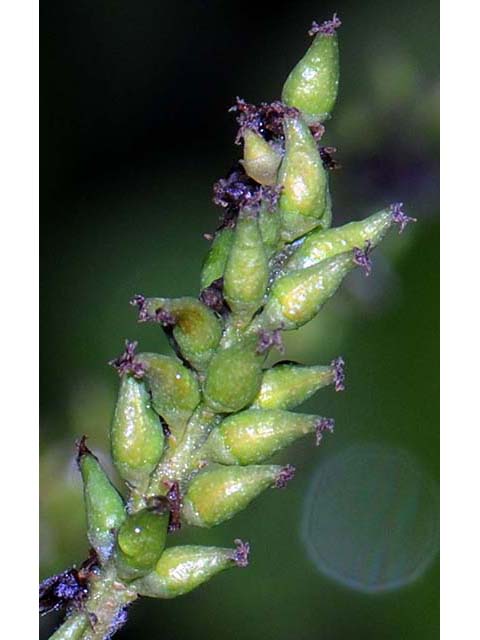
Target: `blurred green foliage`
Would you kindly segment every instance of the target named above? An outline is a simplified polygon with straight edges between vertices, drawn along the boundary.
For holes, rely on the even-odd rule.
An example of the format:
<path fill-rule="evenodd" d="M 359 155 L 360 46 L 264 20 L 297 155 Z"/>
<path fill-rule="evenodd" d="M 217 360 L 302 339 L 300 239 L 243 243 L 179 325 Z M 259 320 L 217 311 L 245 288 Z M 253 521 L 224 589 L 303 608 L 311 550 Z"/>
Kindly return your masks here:
<path fill-rule="evenodd" d="M 225 573 L 191 595 L 168 602 L 143 600 L 132 608 L 131 619 L 118 638 L 190 637 L 220 637 L 230 632 L 238 640 L 260 637 L 280 640 L 316 638 L 427 639 L 438 637 L 438 563 L 410 586 L 390 593 L 367 595 L 349 590 L 322 576 L 309 561 L 299 535 L 303 501 L 318 461 L 358 441 L 398 445 L 414 454 L 431 477 L 438 481 L 438 338 L 438 5 L 431 1 L 407 2 L 326 2 L 268 3 L 261 7 L 220 2 L 142 3 L 85 2 L 80 9 L 53 2 L 42 13 L 44 83 L 43 136 L 41 367 L 41 577 L 83 560 L 87 549 L 80 482 L 73 460 L 73 441 L 85 432 L 93 449 L 108 454 L 108 430 L 119 380 L 106 363 L 121 350 L 125 337 L 139 339 L 143 351 L 169 352 L 159 327 L 139 325 L 128 301 L 133 293 L 167 296 L 189 295 L 197 292 L 200 266 L 206 247 L 201 233 L 215 228 L 218 213 L 210 202 L 211 183 L 226 172 L 240 152 L 233 145 L 233 118 L 225 112 L 237 93 L 252 102 L 277 98 L 284 79 L 307 45 L 306 31 L 312 19 L 323 20 L 337 10 L 343 21 L 340 36 L 342 74 L 339 99 L 325 142 L 337 146 L 342 169 L 332 177 L 334 224 L 364 216 L 386 203 L 400 199 L 419 221 L 399 238 L 395 233 L 374 255 L 374 272 L 368 280 L 353 273 L 341 293 L 314 322 L 287 337 L 287 357 L 310 364 L 327 363 L 340 353 L 347 362 L 347 391 L 341 395 L 325 389 L 307 403 L 303 410 L 336 417 L 336 431 L 317 451 L 307 439 L 289 450 L 288 461 L 297 464 L 297 477 L 285 492 L 270 492 L 234 520 L 211 531 L 187 529 L 178 535 L 183 542 L 229 545 L 236 536 L 252 543 L 252 561 L 249 570 Z M 52 617 L 41 620 L 44 638 L 55 621 Z"/>

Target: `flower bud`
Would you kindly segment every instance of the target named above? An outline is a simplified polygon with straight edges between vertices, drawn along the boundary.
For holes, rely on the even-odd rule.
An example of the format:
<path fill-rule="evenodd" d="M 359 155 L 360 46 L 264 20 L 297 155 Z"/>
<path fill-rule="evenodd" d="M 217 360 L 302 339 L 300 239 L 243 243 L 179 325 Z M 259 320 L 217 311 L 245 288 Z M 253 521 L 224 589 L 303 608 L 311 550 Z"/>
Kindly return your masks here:
<path fill-rule="evenodd" d="M 237 343 L 223 350 L 218 351 L 212 359 L 208 369 L 204 390 L 205 401 L 210 408 L 219 413 L 230 413 L 238 411 L 252 402 L 259 390 L 262 376 L 262 366 L 265 356 L 256 352 L 256 339 Z"/>
<path fill-rule="evenodd" d="M 142 353 L 135 357 L 135 361 L 144 368 L 144 379 L 151 393 L 153 406 L 156 412 L 166 421 L 174 436 L 178 439 L 182 433 L 185 426 L 200 401 L 200 392 L 197 380 L 193 372 L 184 366 L 176 358 L 153 353 Z"/>
<path fill-rule="evenodd" d="M 217 232 L 209 251 L 207 254 L 203 263 L 201 275 L 201 288 L 204 289 L 210 285 L 213 281 L 217 280 L 223 276 L 231 246 L 233 242 L 234 230 L 231 228 L 224 228 Z"/>
<path fill-rule="evenodd" d="M 98 460 L 86 446 L 86 437 L 84 436 L 77 444 L 77 460 L 83 480 L 85 505 L 87 521 L 87 533 L 90 544 L 94 548 L 102 562 L 106 562 L 110 556 L 113 549 L 115 533 L 126 517 L 123 500 L 103 469 Z"/>
<path fill-rule="evenodd" d="M 309 35 L 316 35 L 307 52 L 290 73 L 284 85 L 282 93 L 282 102 L 303 112 L 309 124 L 325 120 L 329 118 L 337 97 L 339 77 L 339 56 L 336 29 L 342 24 L 335 14 L 332 20 L 319 25 L 313 23 Z"/>
<path fill-rule="evenodd" d="M 300 414 L 279 410 L 250 409 L 228 417 L 216 428 L 211 433 L 204 447 L 205 456 L 211 461 L 227 465 L 249 465 L 265 461 L 277 452 L 308 433 L 317 433 L 317 438 L 327 425 L 330 430 L 333 426 L 333 421 L 313 415 Z"/>
<path fill-rule="evenodd" d="M 115 561 L 120 579 L 131 580 L 145 575 L 154 569 L 165 547 L 169 521 L 169 513 L 167 501 L 165 499 L 165 508 L 159 512 L 148 509 L 144 509 L 129 516 L 119 529 L 115 553 Z"/>
<path fill-rule="evenodd" d="M 402 231 L 407 222 L 414 219 L 405 215 L 398 204 L 394 204 L 389 207 L 381 210 L 362 220 L 349 223 L 341 227 L 331 228 L 327 230 L 316 230 L 312 232 L 286 263 L 286 270 L 291 271 L 309 267 L 343 252 L 362 246 L 368 241 L 373 248 L 381 241 L 393 224 L 399 224 Z"/>
<path fill-rule="evenodd" d="M 266 289 L 269 275 L 267 259 L 264 248 L 258 222 L 256 215 L 251 215 L 243 211 L 239 216 L 236 227 L 233 242 L 224 273 L 224 296 L 231 310 L 236 314 L 245 317 L 249 320 L 262 303 Z"/>
<path fill-rule="evenodd" d="M 252 408 L 259 409 L 292 409 L 304 402 L 320 389 L 334 383 L 337 391 L 343 389 L 344 376 L 343 371 L 343 360 L 339 357 L 329 366 L 304 366 L 292 363 L 278 364 L 264 373 L 259 393 L 252 404 Z"/>
<path fill-rule="evenodd" d="M 198 527 L 213 527 L 231 518 L 248 506 L 251 501 L 268 488 L 273 486 L 282 487 L 293 477 L 294 468 L 275 465 L 251 465 L 246 467 L 236 466 L 213 466 L 200 473 L 192 480 L 184 497 L 182 514 L 185 522 Z"/>
<path fill-rule="evenodd" d="M 150 475 L 160 461 L 163 452 L 164 440 L 164 433 L 158 416 L 151 406 L 150 396 L 142 382 L 129 375 L 124 375 L 122 380 L 110 432 L 113 461 L 120 475 L 126 482 L 142 491 L 147 487 Z"/>
<path fill-rule="evenodd" d="M 188 593 L 225 569 L 232 567 L 243 567 L 248 566 L 249 544 L 235 539 L 236 549 L 229 549 L 194 545 L 176 546 L 170 548 L 165 551 L 158 562 L 154 571 L 143 578 L 132 583 L 139 595 L 165 599 L 172 598 Z"/>
<path fill-rule="evenodd" d="M 137 295 L 131 302 L 139 307 L 139 321 L 144 322 L 152 321 L 158 322 L 163 326 L 167 333 L 171 332 L 182 354 L 188 362 L 197 369 L 204 369 L 217 346 L 220 339 L 222 330 L 220 322 L 216 315 L 209 308 L 196 298 L 185 297 L 176 299 L 158 298 L 146 298 Z"/>
<path fill-rule="evenodd" d="M 278 151 L 258 133 L 246 127 L 242 132 L 244 143 L 244 159 L 240 161 L 244 168 L 247 175 L 257 182 L 263 185 L 272 186 L 276 184 L 277 173 L 282 157 Z"/>
<path fill-rule="evenodd" d="M 336 292 L 347 273 L 359 264 L 360 257 L 351 252 L 344 252 L 311 267 L 291 272 L 277 280 L 273 287 L 268 301 L 257 323 L 264 327 L 280 327 L 287 330 L 295 329 L 307 323 L 318 313 L 320 309 Z"/>
<path fill-rule="evenodd" d="M 282 236 L 285 241 L 290 242 L 319 226 L 323 226 L 322 219 L 326 211 L 328 184 L 327 173 L 325 169 L 316 143 L 307 125 L 301 117 L 297 115 L 284 117 L 284 126 L 286 151 L 279 173 L 279 183 L 283 187 L 279 203 L 279 207 L 282 223 Z"/>

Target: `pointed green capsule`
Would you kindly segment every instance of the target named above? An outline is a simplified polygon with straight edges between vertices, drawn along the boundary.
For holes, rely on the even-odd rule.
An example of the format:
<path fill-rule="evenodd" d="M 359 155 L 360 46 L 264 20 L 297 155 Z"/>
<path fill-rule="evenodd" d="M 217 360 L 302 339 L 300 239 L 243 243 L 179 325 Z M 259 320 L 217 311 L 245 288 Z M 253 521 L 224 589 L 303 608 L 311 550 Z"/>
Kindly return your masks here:
<path fill-rule="evenodd" d="M 148 509 L 144 509 L 128 517 L 118 531 L 115 553 L 115 562 L 119 577 L 125 580 L 131 580 L 145 575 L 153 570 L 163 552 L 166 542 L 169 520 L 169 513 L 167 505 L 162 514 Z"/>
<path fill-rule="evenodd" d="M 230 413 L 238 411 L 251 403 L 256 396 L 260 387 L 262 375 L 262 365 L 266 357 L 256 352 L 256 339 L 237 343 L 228 348 L 220 351 L 213 357 L 208 369 L 204 390 L 204 397 L 207 405 L 217 413 Z"/>
<path fill-rule="evenodd" d="M 233 242 L 224 273 L 224 296 L 233 312 L 248 319 L 252 316 L 262 303 L 268 281 L 269 274 L 268 265 L 258 221 L 256 215 L 245 212 L 241 212 L 238 219 Z"/>
<path fill-rule="evenodd" d="M 200 392 L 197 380 L 193 372 L 183 365 L 176 358 L 153 353 L 140 353 L 134 360 L 143 368 L 145 381 L 151 393 L 153 406 L 156 412 L 166 421 L 174 436 L 178 439 L 197 405 L 200 401 Z"/>
<path fill-rule="evenodd" d="M 126 514 L 122 498 L 111 482 L 97 459 L 88 448 L 85 443 L 85 435 L 77 444 L 78 450 L 77 459 L 83 480 L 85 505 L 87 521 L 87 530 L 88 540 L 97 553 L 102 562 L 107 561 L 113 549 L 116 531 L 125 520 Z"/>
<path fill-rule="evenodd" d="M 286 151 L 279 173 L 279 184 L 283 187 L 279 203 L 279 209 L 282 222 L 282 237 L 285 241 L 290 242 L 321 225 L 327 206 L 328 178 L 316 143 L 305 121 L 299 115 L 285 117 L 284 126 Z"/>
<path fill-rule="evenodd" d="M 213 527 L 231 518 L 248 506 L 250 502 L 268 488 L 273 486 L 282 487 L 293 477 L 294 467 L 282 467 L 278 465 L 251 465 L 246 467 L 236 466 L 213 466 L 198 475 L 192 480 L 184 497 L 182 515 L 185 522 L 198 527 Z"/>
<path fill-rule="evenodd" d="M 372 247 L 377 246 L 395 221 L 392 207 L 388 207 L 377 212 L 363 220 L 349 223 L 341 227 L 331 228 L 327 230 L 316 230 L 312 232 L 286 263 L 286 270 L 290 271 L 309 267 L 343 252 L 351 250 L 355 247 L 364 246 L 366 241 L 370 242 Z"/>
<path fill-rule="evenodd" d="M 333 383 L 337 391 L 343 390 L 344 386 L 343 359 L 338 358 L 329 366 L 304 366 L 291 363 L 276 365 L 264 373 L 259 393 L 252 404 L 252 408 L 261 409 L 292 409 L 304 402 L 320 389 Z"/>
<path fill-rule="evenodd" d="M 321 25 L 313 24 L 309 34 L 316 36 L 307 52 L 290 73 L 282 90 L 282 101 L 289 106 L 299 109 L 305 116 L 309 124 L 320 121 L 321 122 L 329 118 L 337 97 L 339 78 L 339 55 L 336 29 L 342 24 L 335 14 L 331 21 L 326 21 Z"/>
<path fill-rule="evenodd" d="M 278 170 L 282 157 L 280 153 L 276 150 L 258 133 L 250 129 L 243 130 L 244 152 L 244 158 L 240 162 L 243 166 L 247 175 L 257 182 L 263 185 L 272 186 L 276 184 Z"/>
<path fill-rule="evenodd" d="M 287 411 L 275 410 L 250 409 L 228 417 L 215 429 L 211 433 L 205 445 L 205 456 L 211 461 L 227 465 L 248 465 L 263 462 L 296 440 L 310 433 L 316 433 L 318 444 L 322 436 L 322 431 L 333 429 L 333 421 L 319 416 L 293 413 Z"/>
<path fill-rule="evenodd" d="M 360 264 L 359 260 L 354 252 L 345 252 L 323 261 L 318 264 L 308 268 L 295 271 L 284 276 L 275 282 L 268 301 L 261 315 L 258 320 L 258 324 L 264 327 L 281 328 L 287 330 L 299 328 L 315 317 L 321 308 L 335 293 L 346 275 L 356 266 Z"/>
<path fill-rule="evenodd" d="M 142 491 L 147 487 L 151 473 L 159 463 L 163 452 L 164 442 L 164 433 L 158 416 L 151 406 L 151 400 L 143 382 L 129 375 L 124 375 L 122 380 L 111 428 L 110 435 L 113 461 L 120 475 L 126 482 Z"/>
<path fill-rule="evenodd" d="M 142 579 L 135 581 L 132 585 L 141 596 L 169 599 L 188 593 L 210 579 L 219 572 L 232 567 L 244 567 L 248 566 L 249 544 L 235 539 L 237 549 L 230 549 L 192 545 L 170 547 L 164 552 L 157 564 L 155 570 Z"/>
<path fill-rule="evenodd" d="M 167 332 L 172 331 L 175 340 L 182 354 L 193 367 L 201 370 L 205 368 L 219 343 L 222 331 L 221 323 L 213 311 L 196 298 L 184 297 L 175 299 L 161 298 L 145 298 L 141 296 L 137 296 L 131 301 L 139 307 L 139 321 L 147 321 L 159 322 Z"/>
<path fill-rule="evenodd" d="M 230 250 L 233 242 L 234 232 L 233 228 L 224 228 L 217 232 L 210 249 L 206 256 L 202 267 L 201 278 L 201 288 L 204 289 L 210 285 L 214 281 L 223 277 Z"/>

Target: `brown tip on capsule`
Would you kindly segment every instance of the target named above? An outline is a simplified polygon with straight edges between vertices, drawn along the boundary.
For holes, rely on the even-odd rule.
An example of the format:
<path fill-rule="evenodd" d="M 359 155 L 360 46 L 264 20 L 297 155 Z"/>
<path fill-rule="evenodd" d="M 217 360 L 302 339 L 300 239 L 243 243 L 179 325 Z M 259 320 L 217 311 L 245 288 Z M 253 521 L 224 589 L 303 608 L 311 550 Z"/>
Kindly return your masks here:
<path fill-rule="evenodd" d="M 328 36 L 334 35 L 336 31 L 342 24 L 336 13 L 334 13 L 332 19 L 333 20 L 328 20 L 319 25 L 316 21 L 313 21 L 310 30 L 308 31 L 308 35 L 313 36 L 319 33 Z"/>
<path fill-rule="evenodd" d="M 125 350 L 118 358 L 111 360 L 108 364 L 114 367 L 121 377 L 127 374 L 130 374 L 137 379 L 142 379 L 145 373 L 145 369 L 143 365 L 135 361 L 135 353 L 138 343 L 135 341 L 132 342 L 127 339 L 125 342 Z"/>
<path fill-rule="evenodd" d="M 331 366 L 333 371 L 333 378 L 335 387 L 335 391 L 339 392 L 345 390 L 345 372 L 344 368 L 345 364 L 344 359 L 340 356 L 331 362 Z"/>
<path fill-rule="evenodd" d="M 417 222 L 417 219 L 409 216 L 404 213 L 403 208 L 403 203 L 393 203 L 390 207 L 393 222 L 399 226 L 399 233 L 402 233 L 409 222 Z"/>
<path fill-rule="evenodd" d="M 363 268 L 364 272 L 367 277 L 370 275 L 372 268 L 372 264 L 370 256 L 372 248 L 372 245 L 370 241 L 366 241 L 365 246 L 363 250 L 357 247 L 354 247 L 353 252 L 354 257 L 353 259 L 355 264 Z"/>
<path fill-rule="evenodd" d="M 234 542 L 236 548 L 232 555 L 232 558 L 235 562 L 238 567 L 243 568 L 247 567 L 249 563 L 250 548 L 250 544 L 239 539 L 235 539 Z"/>
<path fill-rule="evenodd" d="M 296 468 L 292 465 L 288 464 L 280 470 L 277 476 L 275 483 L 275 488 L 285 488 L 289 481 L 293 480 L 296 470 Z"/>
<path fill-rule="evenodd" d="M 318 421 L 315 427 L 316 437 L 316 446 L 319 446 L 323 438 L 323 433 L 326 431 L 333 434 L 335 423 L 334 419 L 321 417 Z"/>
<path fill-rule="evenodd" d="M 86 444 L 87 437 L 88 436 L 84 435 L 75 442 L 76 452 L 76 461 L 78 466 L 80 466 L 80 462 L 82 458 L 86 455 L 90 455 L 97 459 L 96 457 L 88 447 Z"/>

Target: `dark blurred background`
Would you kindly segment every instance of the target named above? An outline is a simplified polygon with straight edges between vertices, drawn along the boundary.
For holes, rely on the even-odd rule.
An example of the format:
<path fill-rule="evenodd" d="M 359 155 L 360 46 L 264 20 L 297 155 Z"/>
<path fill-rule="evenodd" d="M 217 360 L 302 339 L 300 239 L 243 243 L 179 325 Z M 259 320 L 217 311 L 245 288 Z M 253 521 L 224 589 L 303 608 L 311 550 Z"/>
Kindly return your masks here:
<path fill-rule="evenodd" d="M 264 494 L 250 509 L 213 531 L 187 530 L 177 540 L 229 546 L 235 536 L 250 540 L 254 554 L 247 571 L 226 572 L 191 594 L 172 601 L 140 601 L 118 639 L 225 637 L 274 639 L 429 639 L 438 637 L 438 385 L 438 92 L 439 4 L 430 0 L 396 2 L 366 1 L 229 2 L 212 0 L 186 2 L 89 0 L 74 3 L 46 0 L 41 7 L 41 257 L 41 578 L 83 559 L 87 551 L 80 484 L 73 460 L 73 441 L 86 432 L 95 451 L 108 453 L 107 436 L 118 380 L 106 363 L 119 352 L 126 337 L 139 339 L 142 350 L 168 350 L 157 327 L 138 325 L 128 299 L 137 292 L 170 296 L 196 293 L 201 260 L 208 246 L 201 233 L 215 229 L 219 212 L 211 202 L 211 186 L 237 159 L 242 149 L 234 146 L 235 122 L 228 110 L 237 95 L 251 102 L 277 99 L 287 74 L 307 48 L 309 23 L 340 14 L 341 83 L 338 103 L 324 141 L 337 147 L 342 169 L 331 175 L 335 224 L 363 217 L 386 203 L 400 200 L 419 221 L 401 236 L 393 233 L 375 254 L 372 277 L 354 274 L 318 319 L 287 339 L 287 356 L 308 363 L 327 363 L 340 353 L 347 362 L 347 391 L 341 395 L 325 389 L 307 404 L 306 410 L 336 417 L 337 431 L 317 449 L 303 441 L 279 458 L 297 464 L 297 477 L 287 491 Z M 315 488 L 325 464 L 355 450 L 351 482 L 365 473 L 363 452 L 387 447 L 394 465 L 371 465 L 368 501 L 351 492 L 342 498 L 362 511 L 345 534 L 352 545 L 371 531 L 357 532 L 355 522 L 370 522 L 378 553 L 385 561 L 374 594 L 367 588 L 374 569 L 369 557 L 357 558 L 355 567 L 334 545 L 326 553 L 328 568 L 311 551 L 321 547 L 321 516 L 329 506 Z M 376 518 L 387 487 L 397 505 L 389 531 Z M 413 503 L 420 526 L 413 537 L 404 532 Z M 45 639 L 57 621 L 53 615 L 40 621 Z M 349 571 L 364 580 L 348 586 Z M 343 487 L 340 473 L 334 486 Z"/>

